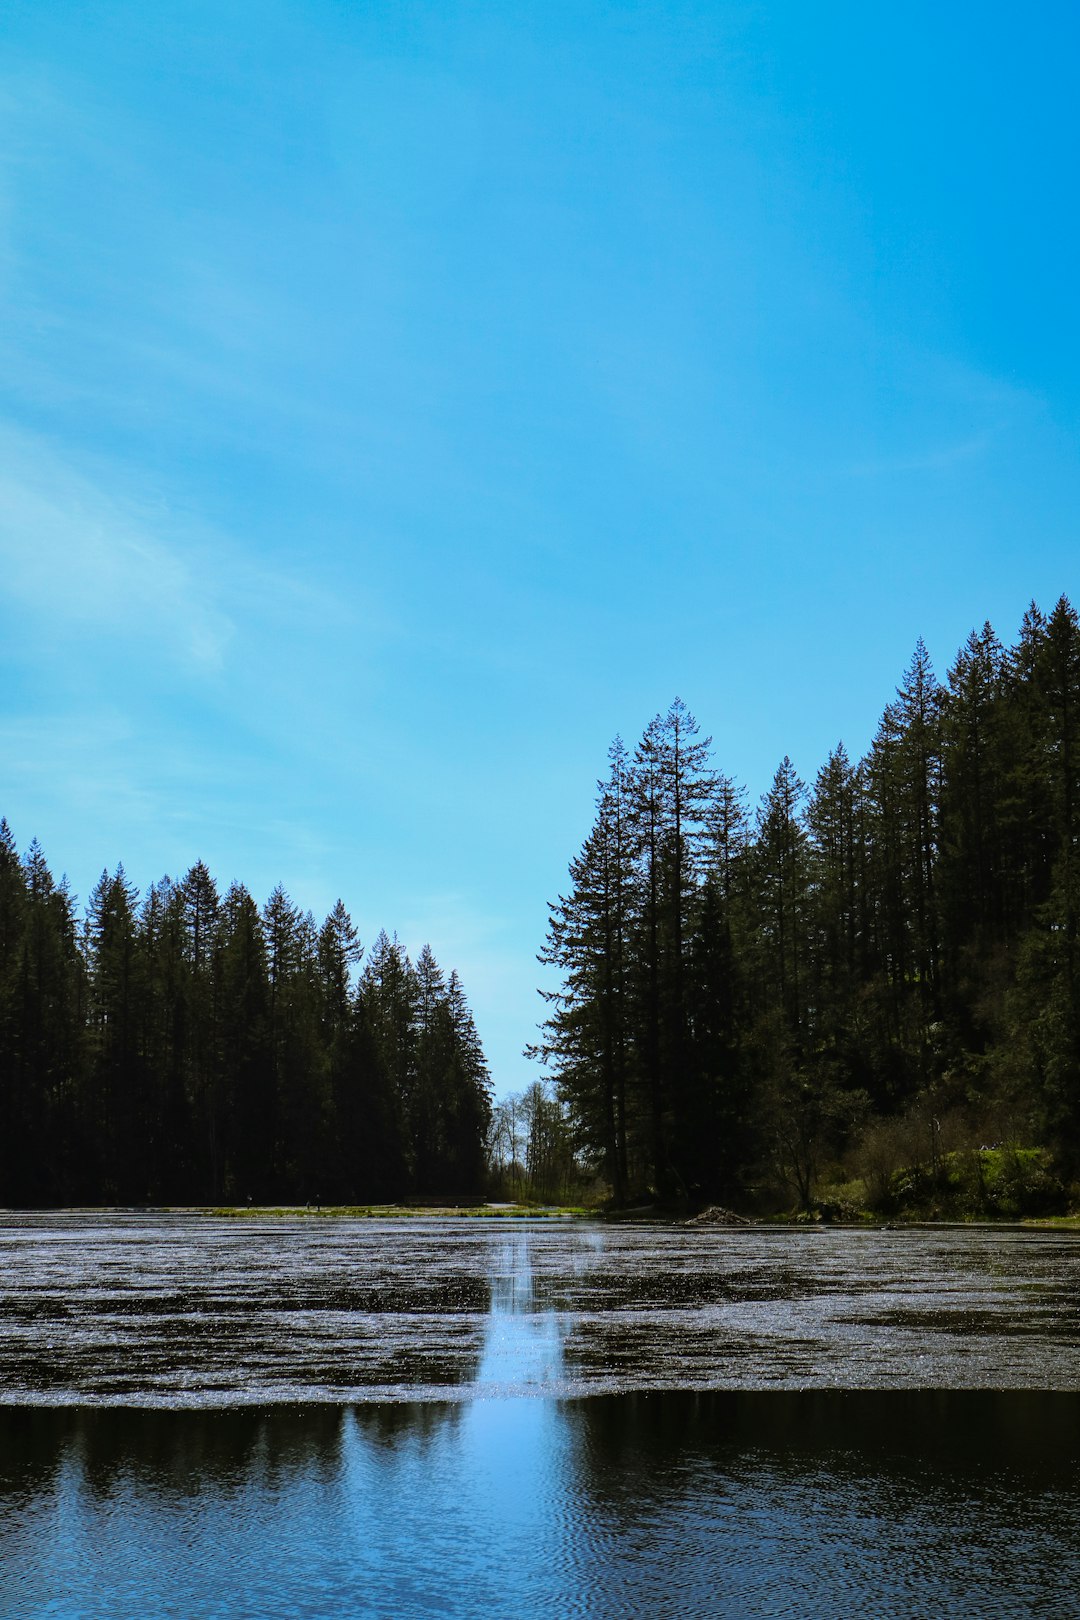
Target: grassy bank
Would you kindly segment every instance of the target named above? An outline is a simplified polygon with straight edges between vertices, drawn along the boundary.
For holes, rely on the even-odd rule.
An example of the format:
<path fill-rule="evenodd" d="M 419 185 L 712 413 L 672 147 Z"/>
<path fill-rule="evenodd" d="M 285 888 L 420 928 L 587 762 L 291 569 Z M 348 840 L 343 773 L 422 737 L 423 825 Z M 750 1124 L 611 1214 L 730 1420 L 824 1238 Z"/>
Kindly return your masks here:
<path fill-rule="evenodd" d="M 556 1219 L 582 1216 L 592 1213 L 583 1207 L 521 1204 L 421 1205 L 404 1204 L 264 1206 L 208 1206 L 172 1211 L 240 1219 L 345 1217 L 363 1219 L 381 1219 L 454 1218 L 499 1220 L 528 1218 L 533 1219 Z"/>

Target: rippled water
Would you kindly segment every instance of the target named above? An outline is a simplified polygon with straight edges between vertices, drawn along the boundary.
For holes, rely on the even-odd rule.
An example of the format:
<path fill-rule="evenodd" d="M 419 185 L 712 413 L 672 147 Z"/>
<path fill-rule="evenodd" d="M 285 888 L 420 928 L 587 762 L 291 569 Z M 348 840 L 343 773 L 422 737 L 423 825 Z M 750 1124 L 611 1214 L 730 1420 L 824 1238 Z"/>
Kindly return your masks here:
<path fill-rule="evenodd" d="M 275 1620 L 279 1617 L 680 1616 L 900 1617 L 1080 1616 L 1080 1240 L 1076 1236 L 984 1231 L 818 1232 L 462 1222 L 240 1221 L 145 1216 L 10 1216 L 0 1226 L 0 1616 L 14 1620 Z"/>
<path fill-rule="evenodd" d="M 634 1390 L 745 1388 L 941 1388 L 1080 1389 L 1080 1234 L 978 1229 L 887 1231 L 693 1228 L 456 1220 L 223 1219 L 141 1216 L 14 1216 L 0 1227 L 0 1402 L 177 1405 L 454 1398 L 513 1393 L 573 1396 Z"/>

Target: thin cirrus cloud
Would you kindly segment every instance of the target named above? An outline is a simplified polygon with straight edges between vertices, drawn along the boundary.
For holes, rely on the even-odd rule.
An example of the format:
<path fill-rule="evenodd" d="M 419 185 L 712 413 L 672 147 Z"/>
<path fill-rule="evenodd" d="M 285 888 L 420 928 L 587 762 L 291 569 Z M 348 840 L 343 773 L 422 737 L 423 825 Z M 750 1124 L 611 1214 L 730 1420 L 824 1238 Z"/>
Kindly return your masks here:
<path fill-rule="evenodd" d="M 0 551 L 5 573 L 5 592 L 27 628 L 45 625 L 51 636 L 98 638 L 102 634 L 149 641 L 191 670 L 215 672 L 223 666 L 236 626 L 204 578 L 197 578 L 192 562 L 161 533 L 169 525 L 169 515 L 110 492 L 32 436 L 8 429 L 0 434 Z"/>
<path fill-rule="evenodd" d="M 249 544 L 185 513 L 161 491 L 142 487 L 126 468 L 105 459 L 61 454 L 43 437 L 9 428 L 0 429 L 0 549 L 11 640 L 44 634 L 76 652 L 83 642 L 97 646 L 152 646 L 155 666 L 170 665 L 185 678 L 211 681 L 229 672 L 259 632 L 275 632 L 278 662 L 283 641 L 295 653 L 309 635 L 364 624 L 366 646 L 375 648 L 389 631 L 368 593 L 349 603 L 297 567 L 289 569 L 253 557 Z"/>
<path fill-rule="evenodd" d="M 785 752 L 808 780 L 841 733 L 857 755 L 921 634 L 942 670 L 971 626 L 989 616 L 1008 636 L 1029 598 L 1075 593 L 1076 399 L 1067 196 L 1077 115 L 1059 21 L 981 15 L 978 41 L 925 5 L 898 20 L 862 6 L 807 20 L 800 7 L 680 4 L 623 13 L 544 7 L 144 6 L 113 0 L 106 7 L 8 5 L 0 24 L 0 553 L 1 811 L 86 884 L 120 855 L 139 882 L 198 858 L 263 895 L 278 880 L 319 913 L 340 893 L 366 930 L 385 924 L 463 971 L 502 1088 L 522 1084 L 545 911 L 590 820 L 594 779 L 616 730 L 631 738 L 680 690 L 716 739 L 718 761 L 758 797 Z"/>

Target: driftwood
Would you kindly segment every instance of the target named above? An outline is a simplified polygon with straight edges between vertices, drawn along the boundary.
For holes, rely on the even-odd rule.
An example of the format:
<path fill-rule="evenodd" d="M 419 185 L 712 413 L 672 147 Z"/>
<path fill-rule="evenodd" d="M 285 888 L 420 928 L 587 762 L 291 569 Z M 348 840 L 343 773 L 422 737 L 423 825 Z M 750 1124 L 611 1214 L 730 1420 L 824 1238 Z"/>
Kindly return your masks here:
<path fill-rule="evenodd" d="M 700 1226 L 704 1225 L 715 1226 L 746 1227 L 752 1224 L 749 1220 L 728 1209 L 714 1205 L 708 1207 L 691 1219 L 687 1220 L 684 1224 L 688 1226 Z"/>

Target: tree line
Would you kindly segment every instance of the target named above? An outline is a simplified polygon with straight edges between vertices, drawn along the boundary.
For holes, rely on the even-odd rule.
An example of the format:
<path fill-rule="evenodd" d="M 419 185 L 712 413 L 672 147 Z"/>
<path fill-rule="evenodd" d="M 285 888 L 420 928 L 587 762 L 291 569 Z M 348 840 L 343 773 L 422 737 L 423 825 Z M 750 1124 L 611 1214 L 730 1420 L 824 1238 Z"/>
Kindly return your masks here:
<path fill-rule="evenodd" d="M 971 634 L 941 684 L 921 640 L 864 758 L 854 761 L 839 743 L 807 787 L 786 756 L 754 811 L 733 778 L 714 768 L 710 744 L 681 700 L 652 721 L 633 753 L 616 739 L 598 792 L 594 825 L 570 869 L 569 891 L 553 904 L 542 961 L 560 970 L 533 1053 L 550 1066 L 578 1151 L 604 1175 L 618 1203 L 645 1192 L 736 1201 L 764 1178 L 780 1176 L 807 1207 L 824 1162 L 877 1120 L 924 1117 L 933 1147 L 942 1118 L 964 1115 L 973 1129 L 1049 1148 L 1066 1178 L 1080 1171 L 1080 624 L 1064 597 L 1048 617 L 1032 604 L 1014 646 L 1004 647 L 989 624 Z"/>
<path fill-rule="evenodd" d="M 493 1104 L 488 1141 L 489 1190 L 496 1198 L 560 1204 L 576 1203 L 595 1194 L 586 1166 L 579 1159 L 565 1110 L 547 1082 L 537 1079 L 520 1092 L 507 1094 Z"/>
<path fill-rule="evenodd" d="M 36 840 L 21 860 L 6 820 L 0 823 L 0 1204 L 31 1206 L 79 1202 L 368 1201 L 414 1196 L 471 1196 L 484 1187 L 491 1086 L 481 1045 L 458 975 L 444 976 L 428 946 L 413 965 L 398 941 L 381 932 L 365 961 L 355 927 L 340 900 L 320 927 L 278 886 L 261 910 L 244 885 L 233 883 L 223 895 L 201 861 L 180 880 L 164 878 L 140 897 L 121 867 L 100 876 L 81 920 L 66 882 L 55 880 Z"/>

